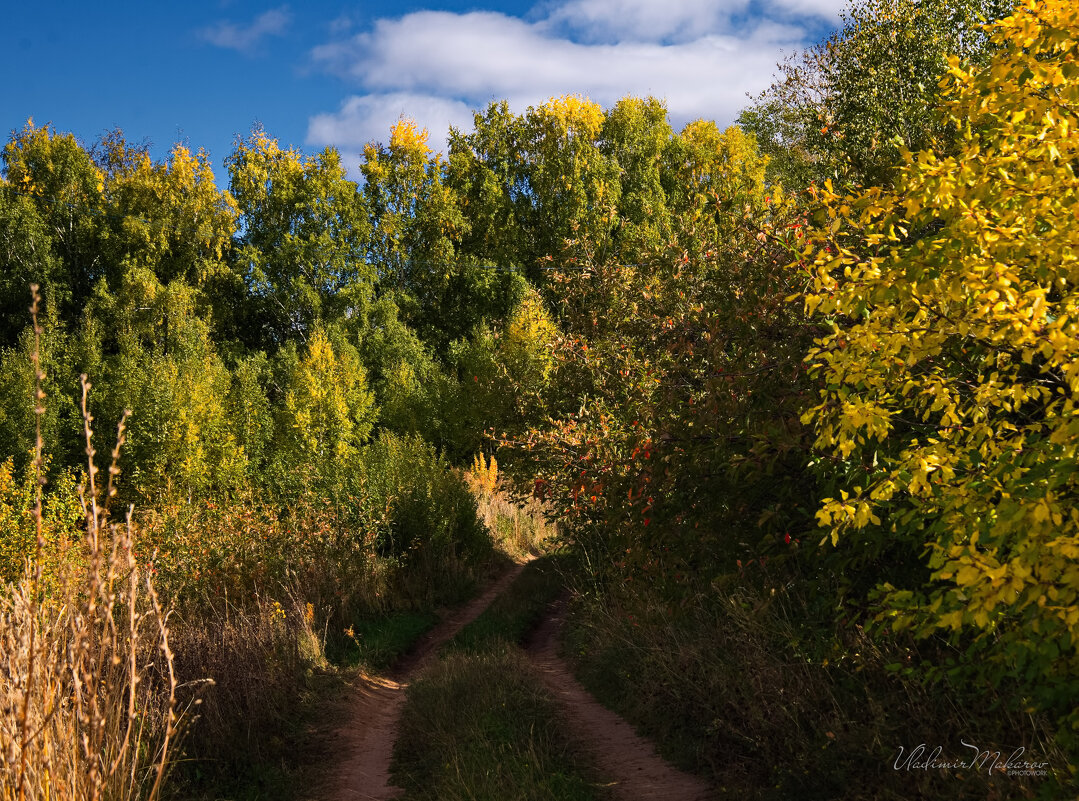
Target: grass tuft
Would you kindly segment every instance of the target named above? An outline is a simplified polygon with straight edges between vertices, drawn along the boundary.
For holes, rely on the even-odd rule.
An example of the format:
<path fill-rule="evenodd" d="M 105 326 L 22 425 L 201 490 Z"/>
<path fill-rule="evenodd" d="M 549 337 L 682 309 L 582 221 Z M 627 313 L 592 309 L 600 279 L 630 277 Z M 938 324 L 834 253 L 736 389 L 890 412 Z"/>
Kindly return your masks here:
<path fill-rule="evenodd" d="M 504 645 L 482 653 L 451 653 L 431 667 L 425 676 L 410 686 L 395 748 L 392 775 L 395 783 L 406 789 L 406 799 L 448 801 L 593 801 L 600 797 L 596 788 L 587 781 L 569 745 L 549 694 L 545 692 L 527 657 L 517 648 Z"/>

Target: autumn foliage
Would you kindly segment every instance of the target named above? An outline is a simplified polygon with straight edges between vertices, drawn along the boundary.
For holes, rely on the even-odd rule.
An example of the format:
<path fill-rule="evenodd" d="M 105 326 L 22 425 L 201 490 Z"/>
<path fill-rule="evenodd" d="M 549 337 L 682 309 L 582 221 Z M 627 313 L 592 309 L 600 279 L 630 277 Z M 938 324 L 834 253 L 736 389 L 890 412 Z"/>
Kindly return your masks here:
<path fill-rule="evenodd" d="M 1079 440 L 1075 394 L 1079 388 L 1079 264 L 1074 246 L 1079 239 L 1079 127 L 1079 65 L 1076 54 L 1079 13 L 1071 2 L 1027 3 L 991 30 L 996 51 L 986 67 L 972 71 L 954 60 L 942 83 L 949 124 L 958 132 L 953 152 L 907 152 L 894 187 L 846 195 L 827 188 L 820 193 L 822 221 L 803 253 L 812 284 L 804 306 L 832 329 L 809 354 L 813 370 L 825 386 L 803 419 L 815 427 L 817 448 L 835 459 L 838 494 L 824 499 L 816 516 L 845 571 L 872 570 L 882 590 L 879 621 L 896 631 L 912 627 L 923 636 L 939 630 L 979 657 L 959 668 L 993 678 L 1013 674 L 1027 679 L 1032 701 L 1061 715 L 1076 729 L 1079 616 L 1079 517 L 1074 462 Z"/>
<path fill-rule="evenodd" d="M 354 619 L 445 603 L 467 590 L 491 550 L 491 509 L 528 496 L 580 558 L 599 605 L 641 584 L 658 632 L 728 620 L 767 621 L 772 602 L 785 608 L 781 645 L 818 671 L 820 699 L 849 678 L 836 664 L 870 665 L 870 651 L 902 654 L 865 685 L 913 682 L 926 697 L 969 699 L 991 684 L 1009 715 L 1027 715 L 1053 747 L 1073 750 L 1079 728 L 1079 498 L 1077 492 L 1079 357 L 1079 12 L 1066 0 L 1025 1 L 1008 17 L 994 0 L 869 0 L 854 7 L 846 27 L 795 65 L 730 129 L 699 119 L 674 130 L 661 99 L 626 97 L 609 109 L 575 94 L 517 111 L 493 102 L 436 154 L 427 131 L 405 118 L 350 166 L 332 149 L 309 155 L 257 128 L 237 142 L 219 182 L 205 153 L 176 145 L 160 163 L 115 131 L 87 150 L 73 136 L 29 123 L 3 148 L 0 217 L 0 578 L 13 588 L 38 550 L 52 560 L 79 521 L 78 484 L 105 457 L 86 463 L 78 375 L 94 378 L 90 404 L 103 429 L 128 421 L 116 504 L 133 504 L 131 558 L 192 621 L 187 633 L 234 612 L 253 622 L 252 660 L 288 651 L 295 674 L 318 629 L 342 633 Z M 26 325 L 28 283 L 42 284 L 41 330 Z M 204 755 L 241 736 L 226 727 L 190 749 Z M 36 464 L 49 479 L 43 510 L 35 519 Z M 265 706 L 254 693 L 242 697 L 243 718 Z M 612 611 L 609 631 L 636 631 Z M 765 645 L 749 664 L 771 665 Z M 731 642 L 764 642 L 747 629 Z M 199 660 L 178 650 L 180 669 Z M 886 97 L 903 97 L 889 117 Z"/>

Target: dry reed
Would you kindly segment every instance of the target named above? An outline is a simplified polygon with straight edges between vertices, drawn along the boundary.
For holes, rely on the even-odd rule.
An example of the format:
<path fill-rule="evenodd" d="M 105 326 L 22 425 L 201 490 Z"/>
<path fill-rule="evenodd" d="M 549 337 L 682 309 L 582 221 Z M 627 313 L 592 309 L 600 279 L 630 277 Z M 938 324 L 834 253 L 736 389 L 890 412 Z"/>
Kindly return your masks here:
<path fill-rule="evenodd" d="M 34 467 L 37 483 L 33 517 L 38 537 L 33 560 L 25 565 L 21 578 L 0 591 L 0 801 L 120 801 L 159 798 L 180 719 L 176 698 L 177 684 L 169 641 L 168 620 L 146 566 L 136 563 L 130 508 L 122 524 L 111 520 L 110 501 L 114 496 L 120 450 L 124 442 L 124 419 L 120 423 L 104 489 L 99 485 L 88 400 L 90 385 L 82 376 L 82 407 L 88 471 L 79 493 L 86 525 L 80 542 L 74 531 L 57 553 L 46 552 L 42 528 L 43 451 L 40 420 L 44 412 L 37 287 L 33 285 L 31 311 L 35 341 L 31 362 L 35 373 L 34 406 L 37 422 Z M 45 569 L 58 580 L 42 582 Z"/>

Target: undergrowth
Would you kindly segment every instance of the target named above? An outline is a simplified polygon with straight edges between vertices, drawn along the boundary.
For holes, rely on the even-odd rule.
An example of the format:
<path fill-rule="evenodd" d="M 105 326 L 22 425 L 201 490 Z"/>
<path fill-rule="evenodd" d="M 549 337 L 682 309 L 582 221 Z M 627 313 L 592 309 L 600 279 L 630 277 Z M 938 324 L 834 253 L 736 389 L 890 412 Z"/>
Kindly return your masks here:
<path fill-rule="evenodd" d="M 206 696 L 199 725 L 189 739 L 177 786 L 182 797 L 284 800 L 295 796 L 326 757 L 311 740 L 310 724 L 334 714 L 334 702 L 358 671 L 377 672 L 393 667 L 439 619 L 438 611 L 469 598 L 480 580 L 512 556 L 539 551 L 550 534 L 547 524 L 510 500 L 498 487 L 497 467 L 492 460 L 479 481 L 471 472 L 440 478 L 441 489 L 418 491 L 401 477 L 420 475 L 419 487 L 432 487 L 424 471 L 397 467 L 374 483 L 364 483 L 366 507 L 390 509 L 365 536 L 348 536 L 352 522 L 335 504 L 302 492 L 285 511 L 262 504 L 236 504 L 177 510 L 172 519 L 159 519 L 155 525 L 185 568 L 168 578 L 178 582 L 185 601 L 179 627 L 184 642 L 177 648 L 183 673 L 222 677 Z M 468 530 L 457 541 L 473 542 L 472 551 L 443 547 L 436 560 L 420 553 L 427 517 L 440 507 L 421 509 L 419 504 L 454 492 L 454 479 L 471 494 L 472 507 L 456 494 L 452 506 L 472 510 L 458 525 Z M 380 443 L 369 467 L 408 457 L 393 440 Z M 395 481 L 411 498 L 394 519 Z M 486 551 L 476 549 L 473 524 L 491 533 Z M 387 546 L 405 545 L 397 556 Z M 443 536 L 443 546 L 452 539 L 452 530 Z"/>
<path fill-rule="evenodd" d="M 1008 714 L 998 702 L 1006 688 L 974 688 L 963 694 L 944 683 L 926 684 L 903 672 L 920 657 L 914 642 L 873 640 L 856 625 L 837 626 L 828 616 L 817 614 L 801 586 L 761 567 L 760 575 L 732 576 L 700 593 L 675 600 L 648 589 L 608 588 L 603 592 L 581 592 L 575 597 L 565 643 L 580 680 L 600 700 L 649 734 L 674 763 L 707 776 L 726 793 L 759 800 L 859 798 L 879 800 L 961 798 L 1063 798 L 1067 759 L 1046 741 L 1044 722 Z M 973 753 L 962 741 L 1002 754 L 1000 765 L 1020 746 L 1022 760 L 1047 762 L 1058 778 L 1034 779 L 981 769 L 910 768 L 905 760 L 922 743 L 927 747 L 915 764 L 926 762 L 940 745 L 939 761 L 969 760 Z"/>
<path fill-rule="evenodd" d="M 557 525 L 549 521 L 550 511 L 542 502 L 531 496 L 524 498 L 511 494 L 503 485 L 495 456 L 486 457 L 481 453 L 475 457 L 471 467 L 464 476 L 477 502 L 477 514 L 487 528 L 495 542 L 497 548 L 512 558 L 518 560 L 538 555 L 546 550 L 557 535 Z"/>

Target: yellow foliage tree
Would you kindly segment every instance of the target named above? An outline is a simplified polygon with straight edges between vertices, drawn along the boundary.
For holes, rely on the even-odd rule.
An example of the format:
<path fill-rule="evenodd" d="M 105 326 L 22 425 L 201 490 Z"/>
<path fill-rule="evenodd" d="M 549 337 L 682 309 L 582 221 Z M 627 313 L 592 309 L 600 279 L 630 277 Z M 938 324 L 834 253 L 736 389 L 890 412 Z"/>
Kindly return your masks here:
<path fill-rule="evenodd" d="M 549 99 L 547 103 L 528 109 L 524 119 L 523 138 L 530 156 L 529 183 L 539 214 L 537 221 L 538 236 L 547 238 L 549 243 L 544 249 L 551 254 L 559 253 L 567 239 L 579 240 L 588 248 L 603 251 L 610 246 L 611 235 L 616 225 L 616 213 L 620 190 L 618 165 L 597 146 L 606 119 L 602 107 L 586 98 L 568 95 Z"/>
<path fill-rule="evenodd" d="M 365 179 L 364 193 L 372 213 L 374 233 L 371 246 L 371 254 L 384 281 L 412 289 L 430 279 L 426 273 L 437 272 L 440 276 L 454 257 L 454 242 L 467 225 L 457 208 L 453 193 L 443 180 L 444 162 L 441 153 L 434 153 L 428 143 L 430 134 L 410 119 L 404 117 L 391 128 L 389 147 L 369 142 L 364 148 L 364 161 L 360 167 Z"/>
<path fill-rule="evenodd" d="M 954 58 L 943 82 L 946 112 L 959 137 L 943 155 L 931 150 L 908 154 L 893 191 L 871 189 L 857 196 L 840 196 L 827 187 L 815 237 L 802 256 L 812 275 L 805 307 L 830 321 L 833 333 L 821 339 L 809 358 L 825 386 L 820 403 L 804 415 L 816 428 L 818 446 L 847 471 L 839 497 L 825 499 L 817 517 L 833 543 L 847 550 L 846 569 L 867 568 L 856 552 L 868 544 L 904 539 L 929 556 L 921 586 L 884 587 L 890 607 L 881 617 L 899 628 L 914 625 L 921 634 L 947 631 L 983 658 L 978 669 L 1025 677 L 1032 696 L 1079 728 L 1079 651 L 1079 373 L 1079 7 L 1071 0 L 1028 0 L 991 30 L 997 51 L 983 70 L 967 70 Z"/>
<path fill-rule="evenodd" d="M 146 152 L 128 153 L 126 144 L 117 134 L 103 142 L 107 155 L 117 166 L 108 179 L 105 190 L 110 206 L 110 221 L 115 228 L 105 236 L 116 262 L 152 267 L 163 284 L 179 278 L 198 288 L 209 278 L 225 271 L 225 257 L 234 233 L 238 214 L 236 202 L 228 192 L 218 189 L 208 155 L 201 150 L 196 153 L 179 144 L 174 146 L 166 163 L 154 163 Z"/>
<path fill-rule="evenodd" d="M 765 187 L 765 171 L 769 158 L 758 151 L 755 138 L 734 125 L 721 132 L 713 121 L 698 120 L 689 123 L 669 145 L 667 155 L 667 205 L 677 219 L 676 229 L 682 246 L 690 254 L 697 255 L 714 248 L 717 242 L 730 241 L 734 231 L 754 209 L 761 208 L 768 193 Z M 778 187 L 770 193 L 778 196 Z"/>
<path fill-rule="evenodd" d="M 284 432 L 286 460 L 294 466 L 298 463 L 316 466 L 324 474 L 334 471 L 346 463 L 370 432 L 375 416 L 373 398 L 366 385 L 366 374 L 356 353 L 347 347 L 336 348 L 323 330 L 316 330 L 308 342 L 307 352 L 293 368 L 284 400 Z"/>
<path fill-rule="evenodd" d="M 537 392 L 546 382 L 554 366 L 553 352 L 559 332 L 537 291 L 529 288 L 506 321 L 499 346 L 499 357 L 505 372 L 519 392 Z"/>

